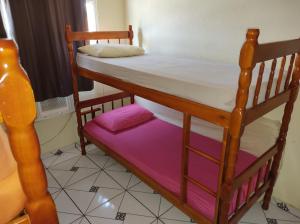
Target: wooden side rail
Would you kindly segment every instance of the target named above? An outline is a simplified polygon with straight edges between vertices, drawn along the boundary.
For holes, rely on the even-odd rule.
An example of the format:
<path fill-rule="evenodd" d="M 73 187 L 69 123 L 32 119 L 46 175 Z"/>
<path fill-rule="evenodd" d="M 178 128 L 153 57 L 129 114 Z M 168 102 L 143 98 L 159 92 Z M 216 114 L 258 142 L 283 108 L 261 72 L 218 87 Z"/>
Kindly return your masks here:
<path fill-rule="evenodd" d="M 130 44 L 132 44 L 133 34 L 132 26 L 130 24 L 128 31 L 118 31 L 98 32 L 72 32 L 71 26 L 70 25 L 66 25 L 66 36 L 67 40 L 72 41 L 77 41 L 96 40 L 109 40 L 116 39 L 120 41 L 122 39 L 129 39 Z"/>
<path fill-rule="evenodd" d="M 140 86 L 129 82 L 126 82 L 120 79 L 99 73 L 95 72 L 82 68 L 78 68 L 79 74 L 86 78 L 93 79 L 107 85 L 129 92 L 133 94 L 147 99 L 152 101 L 169 107 L 176 110 L 180 111 L 184 113 L 190 113 L 191 115 L 210 122 L 217 125 L 224 127 L 229 127 L 230 117 L 231 113 L 220 109 L 218 109 L 202 104 L 180 97 L 165 93 L 152 89 Z"/>
<path fill-rule="evenodd" d="M 19 59 L 16 44 L 11 40 L 0 39 L 0 114 L 2 115 L 5 126 L 7 129 L 10 143 L 13 155 L 17 163 L 19 176 L 23 190 L 26 196 L 25 209 L 29 217 L 32 224 L 54 224 L 58 223 L 55 205 L 47 189 L 47 181 L 45 171 L 40 156 L 40 147 L 38 138 L 34 126 L 34 122 L 36 114 L 34 95 L 27 76 L 25 72 L 19 63 Z"/>
<path fill-rule="evenodd" d="M 257 105 L 256 106 L 246 110 L 245 115 L 245 119 L 244 124 L 247 125 L 251 123 L 261 117 L 280 106 L 288 102 L 290 98 L 291 90 L 287 90 L 281 93 L 276 96 L 274 96 L 268 100 L 261 103 Z"/>
<path fill-rule="evenodd" d="M 296 52 L 300 52 L 300 39 L 295 39 L 293 40 L 283 41 L 271 43 L 261 44 L 256 48 L 256 53 L 255 51 L 254 59 L 255 63 L 259 63 L 262 62 L 289 55 L 293 54 Z"/>
<path fill-rule="evenodd" d="M 96 98 L 86 100 L 82 101 L 79 102 L 79 106 L 81 109 L 97 105 L 102 104 L 109 102 L 110 102 L 121 99 L 128 97 L 134 97 L 133 95 L 125 92 L 121 92 L 121 93 L 112 94 L 112 95 L 103 96 Z"/>

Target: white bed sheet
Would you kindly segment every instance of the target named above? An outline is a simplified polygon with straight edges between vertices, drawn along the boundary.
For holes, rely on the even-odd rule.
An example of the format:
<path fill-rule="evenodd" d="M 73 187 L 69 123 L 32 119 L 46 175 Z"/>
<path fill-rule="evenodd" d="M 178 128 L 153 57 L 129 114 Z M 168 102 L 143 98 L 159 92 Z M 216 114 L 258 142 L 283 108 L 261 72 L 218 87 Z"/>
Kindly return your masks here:
<path fill-rule="evenodd" d="M 238 65 L 228 64 L 202 59 L 181 58 L 168 56 L 156 55 L 147 55 L 123 58 L 98 58 L 78 53 L 77 56 L 77 63 L 80 67 L 114 77 L 132 83 L 188 99 L 230 112 L 234 109 L 240 69 Z M 254 95 L 255 88 L 258 72 L 256 67 L 255 69 L 249 94 L 247 108 L 251 107 Z M 262 83 L 261 92 L 259 98 L 259 102 L 263 101 L 267 85 L 269 75 L 265 75 Z M 274 94 L 276 84 L 274 84 L 270 95 Z M 276 82 L 276 76 L 274 82 Z"/>

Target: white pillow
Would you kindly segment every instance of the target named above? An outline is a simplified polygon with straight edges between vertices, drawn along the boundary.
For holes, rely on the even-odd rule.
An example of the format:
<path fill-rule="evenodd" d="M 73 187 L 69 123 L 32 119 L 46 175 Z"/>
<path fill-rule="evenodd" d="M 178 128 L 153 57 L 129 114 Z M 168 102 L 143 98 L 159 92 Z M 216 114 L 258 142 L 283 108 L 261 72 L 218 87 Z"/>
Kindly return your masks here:
<path fill-rule="evenodd" d="M 91 56 L 98 57 L 107 58 L 111 58 L 126 57 L 144 55 L 144 49 L 136 46 L 120 44 L 94 44 L 92 45 L 88 45 L 81 47 L 78 48 L 79 52 L 87 54 Z"/>

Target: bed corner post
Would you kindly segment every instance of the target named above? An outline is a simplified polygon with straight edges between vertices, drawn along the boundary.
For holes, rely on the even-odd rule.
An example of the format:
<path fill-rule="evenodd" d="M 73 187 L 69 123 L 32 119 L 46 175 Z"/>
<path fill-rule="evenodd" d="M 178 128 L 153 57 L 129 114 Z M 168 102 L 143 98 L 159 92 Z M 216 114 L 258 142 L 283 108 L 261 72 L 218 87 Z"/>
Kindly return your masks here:
<path fill-rule="evenodd" d="M 229 151 L 227 154 L 228 156 L 225 163 L 227 164 L 224 177 L 221 198 L 221 203 L 219 219 L 218 223 L 227 224 L 229 217 L 229 212 L 230 204 L 234 190 L 232 187 L 234 179 L 236 165 L 237 155 L 240 145 L 240 138 L 244 130 L 244 124 L 245 111 L 248 99 L 249 87 L 251 83 L 252 75 L 252 71 L 255 64 L 254 60 L 255 54 L 255 50 L 258 44 L 259 29 L 248 29 L 246 37 L 246 41 L 241 49 L 239 63 L 241 70 L 239 78 L 239 85 L 236 97 L 236 104 L 234 109 L 231 114 L 231 119 L 229 128 L 230 136 L 229 147 L 227 147 Z"/>
<path fill-rule="evenodd" d="M 26 196 L 25 209 L 28 214 L 30 219 L 30 223 L 35 224 L 43 223 L 46 224 L 57 224 L 58 220 L 56 212 L 56 208 L 53 200 L 47 189 L 47 180 L 44 168 L 40 156 L 41 153 L 40 146 L 36 131 L 34 127 L 34 121 L 36 117 L 36 111 L 34 95 L 28 78 L 25 72 L 19 64 L 19 58 L 16 45 L 13 40 L 0 40 L 0 60 L 1 64 L 0 69 L 0 112 L 7 129 L 12 153 L 17 163 L 18 173 L 22 188 Z"/>
<path fill-rule="evenodd" d="M 278 139 L 277 138 L 278 151 L 275 156 L 273 162 L 272 167 L 270 173 L 271 182 L 269 187 L 265 194 L 262 207 L 266 211 L 269 207 L 273 190 L 278 174 L 278 172 L 283 152 L 285 147 L 287 134 L 295 101 L 296 101 L 298 94 L 299 90 L 300 68 L 300 51 L 297 55 L 295 62 L 295 67 L 293 71 L 292 80 L 289 87 L 291 90 L 290 98 L 285 107 L 284 114 L 282 119 L 282 123 Z"/>
<path fill-rule="evenodd" d="M 71 36 L 72 32 L 71 26 L 67 23 L 65 30 L 65 38 L 66 38 L 69 55 L 69 57 L 71 68 L 72 78 L 73 90 L 73 94 L 74 104 L 78 126 L 77 126 L 79 138 L 80 140 L 80 144 L 82 155 L 86 155 L 85 144 L 85 142 L 84 137 L 82 132 L 83 130 L 83 126 L 81 117 L 81 113 L 80 106 L 78 85 L 77 72 L 77 66 L 74 60 L 75 60 L 75 55 L 74 51 L 73 40 Z"/>

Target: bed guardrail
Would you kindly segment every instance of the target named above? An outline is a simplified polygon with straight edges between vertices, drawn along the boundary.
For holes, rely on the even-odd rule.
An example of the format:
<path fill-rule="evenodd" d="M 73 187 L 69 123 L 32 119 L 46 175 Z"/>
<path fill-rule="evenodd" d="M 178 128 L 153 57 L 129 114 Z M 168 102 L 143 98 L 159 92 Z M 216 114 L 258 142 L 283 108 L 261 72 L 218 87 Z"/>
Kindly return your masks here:
<path fill-rule="evenodd" d="M 132 105 L 134 102 L 134 95 L 131 94 L 126 92 L 119 92 L 121 93 L 117 93 L 86 100 L 80 101 L 78 106 L 81 119 L 81 123 L 82 127 L 90 120 L 96 117 L 96 113 L 104 113 L 106 112 L 105 105 L 108 104 L 110 110 L 112 110 L 116 108 L 117 107 L 123 107 L 123 106 L 131 103 Z M 90 142 L 85 140 L 84 144 L 86 145 L 90 144 Z M 118 105 L 117 101 L 119 101 Z"/>
<path fill-rule="evenodd" d="M 272 43 L 262 44 L 255 43 L 254 55 L 253 56 L 253 67 L 259 64 L 259 73 L 256 82 L 255 94 L 253 100 L 252 104 L 253 108 L 247 109 L 245 117 L 245 123 L 246 125 L 254 121 L 269 112 L 283 104 L 288 102 L 292 93 L 295 83 L 296 82 L 290 79 L 293 77 L 297 79 L 296 75 L 292 72 L 297 73 L 296 54 L 298 52 L 300 52 L 300 39 L 296 39 L 294 40 L 284 41 Z M 268 80 L 267 88 L 265 93 L 261 93 L 261 87 L 267 61 L 271 61 L 271 68 Z M 258 104 L 259 94 L 265 94 L 264 97 L 265 101 Z M 279 64 L 278 62 L 280 59 L 280 66 L 278 70 L 278 74 L 276 83 L 274 81 L 276 70 Z M 270 98 L 274 83 L 276 84 L 275 90 L 274 95 Z M 288 68 L 286 71 L 286 67 Z"/>

